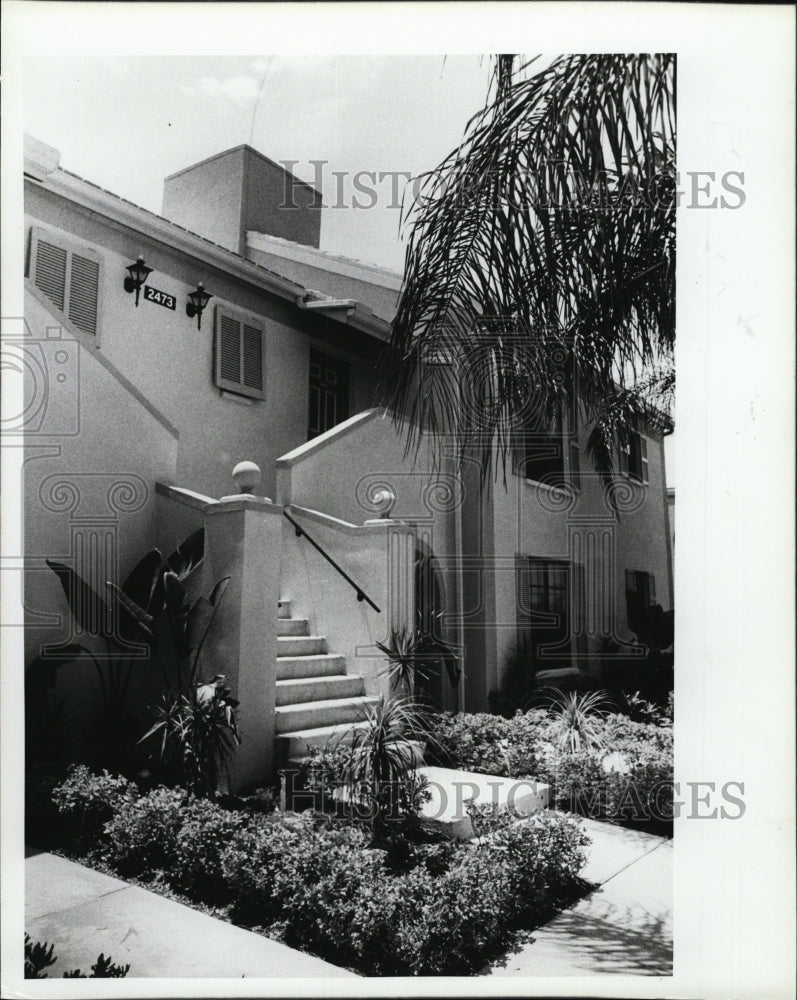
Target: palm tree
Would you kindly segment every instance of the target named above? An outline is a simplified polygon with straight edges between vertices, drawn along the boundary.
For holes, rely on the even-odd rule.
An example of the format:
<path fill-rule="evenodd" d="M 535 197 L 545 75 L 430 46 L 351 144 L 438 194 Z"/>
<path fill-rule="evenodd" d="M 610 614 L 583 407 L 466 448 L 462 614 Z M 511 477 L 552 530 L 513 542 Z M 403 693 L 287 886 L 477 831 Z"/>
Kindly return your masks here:
<path fill-rule="evenodd" d="M 440 165 L 417 180 L 416 197 L 404 221 L 409 230 L 403 287 L 381 371 L 385 404 L 408 419 L 407 449 L 417 451 L 425 441 L 435 462 L 454 439 L 458 458 L 477 455 L 484 475 L 506 467 L 506 459 L 530 431 L 564 425 L 568 412 L 591 424 L 588 450 L 604 478 L 612 475 L 613 455 L 640 417 L 666 428 L 674 388 L 673 353 L 675 334 L 675 55 L 573 55 L 557 57 L 542 69 L 512 56 L 497 56 L 485 107 L 469 121 L 460 145 Z"/>

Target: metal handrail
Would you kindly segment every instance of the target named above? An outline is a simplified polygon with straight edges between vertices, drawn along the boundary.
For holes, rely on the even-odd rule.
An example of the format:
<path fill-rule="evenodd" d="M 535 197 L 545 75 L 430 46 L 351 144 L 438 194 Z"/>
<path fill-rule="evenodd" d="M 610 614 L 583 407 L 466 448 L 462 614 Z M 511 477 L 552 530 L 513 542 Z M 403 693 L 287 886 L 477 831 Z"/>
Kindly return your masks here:
<path fill-rule="evenodd" d="M 304 536 L 307 540 L 330 564 L 349 584 L 356 592 L 357 600 L 367 602 L 377 613 L 381 613 L 381 609 L 370 598 L 324 549 L 289 515 L 287 511 L 283 510 L 284 515 L 294 528 L 296 537 L 300 537 Z"/>

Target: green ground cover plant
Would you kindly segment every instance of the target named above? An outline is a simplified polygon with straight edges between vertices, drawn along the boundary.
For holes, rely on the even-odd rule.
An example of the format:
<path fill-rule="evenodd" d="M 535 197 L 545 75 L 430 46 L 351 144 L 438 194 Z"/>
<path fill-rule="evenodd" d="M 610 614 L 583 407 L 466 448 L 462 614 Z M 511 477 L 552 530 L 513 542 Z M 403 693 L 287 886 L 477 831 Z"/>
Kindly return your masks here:
<path fill-rule="evenodd" d="M 437 714 L 429 726 L 435 742 L 428 747 L 426 756 L 429 763 L 501 776 L 531 778 L 551 785 L 551 806 L 593 818 L 668 833 L 672 819 L 673 741 L 672 719 L 665 713 L 657 715 L 657 722 L 640 722 L 618 712 L 607 711 L 606 703 L 598 705 L 599 711 L 591 711 L 583 696 L 573 691 L 557 709 L 521 711 L 510 719 L 486 714 Z"/>
<path fill-rule="evenodd" d="M 293 945 L 367 975 L 427 975 L 475 972 L 508 946 L 516 929 L 536 926 L 583 892 L 586 885 L 579 877 L 588 840 L 575 818 L 543 813 L 520 825 L 494 817 L 483 817 L 482 832 L 488 833 L 477 846 L 420 837 L 404 839 L 404 852 L 393 850 L 389 835 L 376 840 L 371 822 L 354 822 L 308 810 L 303 813 L 233 809 L 178 788 L 157 788 L 143 794 L 125 780 L 97 774 L 75 767 L 55 789 L 54 800 L 73 837 L 64 850 L 88 863 L 185 894 L 190 899 L 220 907 L 235 922 L 267 932 Z"/>

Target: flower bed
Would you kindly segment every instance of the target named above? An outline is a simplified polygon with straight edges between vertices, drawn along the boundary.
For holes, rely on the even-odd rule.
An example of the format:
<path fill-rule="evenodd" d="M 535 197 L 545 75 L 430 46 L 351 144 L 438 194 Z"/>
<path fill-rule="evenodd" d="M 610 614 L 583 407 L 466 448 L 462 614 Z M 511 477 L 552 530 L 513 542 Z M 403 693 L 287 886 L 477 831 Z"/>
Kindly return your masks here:
<path fill-rule="evenodd" d="M 543 813 L 520 825 L 505 817 L 491 820 L 491 834 L 476 846 L 401 837 L 401 852 L 373 840 L 366 826 L 308 812 L 267 814 L 228 809 L 179 789 L 158 788 L 144 795 L 128 781 L 77 767 L 54 790 L 53 801 L 71 833 L 67 850 L 87 862 L 176 891 L 198 902 L 221 907 L 230 920 L 279 936 L 287 943 L 367 975 L 467 974 L 507 947 L 516 928 L 537 926 L 582 893 L 585 885 L 578 877 L 589 841 L 574 818 Z"/>
<path fill-rule="evenodd" d="M 511 719 L 485 714 L 440 714 L 434 717 L 427 755 L 430 763 L 504 776 L 533 779 L 550 784 L 552 791 L 551 804 L 560 809 L 602 820 L 666 831 L 672 820 L 673 739 L 671 723 L 658 724 L 637 722 L 619 713 L 593 717 L 592 722 L 600 739 L 600 746 L 587 746 L 575 752 L 561 745 L 559 723 L 547 712 L 539 709 L 517 714 Z"/>

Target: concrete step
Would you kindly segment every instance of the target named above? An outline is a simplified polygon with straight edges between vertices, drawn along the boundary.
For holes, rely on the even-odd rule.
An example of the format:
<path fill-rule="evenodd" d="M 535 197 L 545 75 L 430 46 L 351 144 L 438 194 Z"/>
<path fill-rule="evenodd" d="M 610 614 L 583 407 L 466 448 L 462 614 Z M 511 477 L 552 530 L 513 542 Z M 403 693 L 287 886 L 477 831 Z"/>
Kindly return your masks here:
<path fill-rule="evenodd" d="M 355 675 L 350 676 L 345 675 L 278 680 L 276 684 L 276 706 L 293 705 L 361 696 L 366 692 L 363 677 Z"/>
<path fill-rule="evenodd" d="M 290 600 L 280 600 L 278 603 L 278 619 L 287 619 L 291 618 L 291 604 Z"/>
<path fill-rule="evenodd" d="M 276 673 L 277 681 L 302 678 L 316 678 L 326 676 L 346 674 L 346 659 L 343 655 L 323 653 L 309 656 L 278 656 L 276 660 Z"/>
<path fill-rule="evenodd" d="M 309 633 L 309 624 L 307 619 L 299 618 L 278 618 L 278 637 L 291 636 L 307 636 Z"/>
<path fill-rule="evenodd" d="M 323 654 L 327 652 L 325 636 L 278 636 L 277 658 L 286 657 L 306 656 L 318 654 Z"/>
<path fill-rule="evenodd" d="M 291 761 L 298 761 L 306 756 L 309 747 L 321 747 L 334 746 L 339 743 L 350 744 L 355 734 L 368 728 L 365 721 L 328 726 L 324 726 L 289 732 L 285 732 L 277 736 L 278 752 L 281 759 Z"/>
<path fill-rule="evenodd" d="M 286 733 L 327 726 L 334 726 L 344 723 L 364 721 L 369 711 L 380 701 L 377 697 L 347 697 L 349 698 L 329 699 L 292 705 L 276 706 L 275 711 L 275 729 L 277 734 Z"/>

